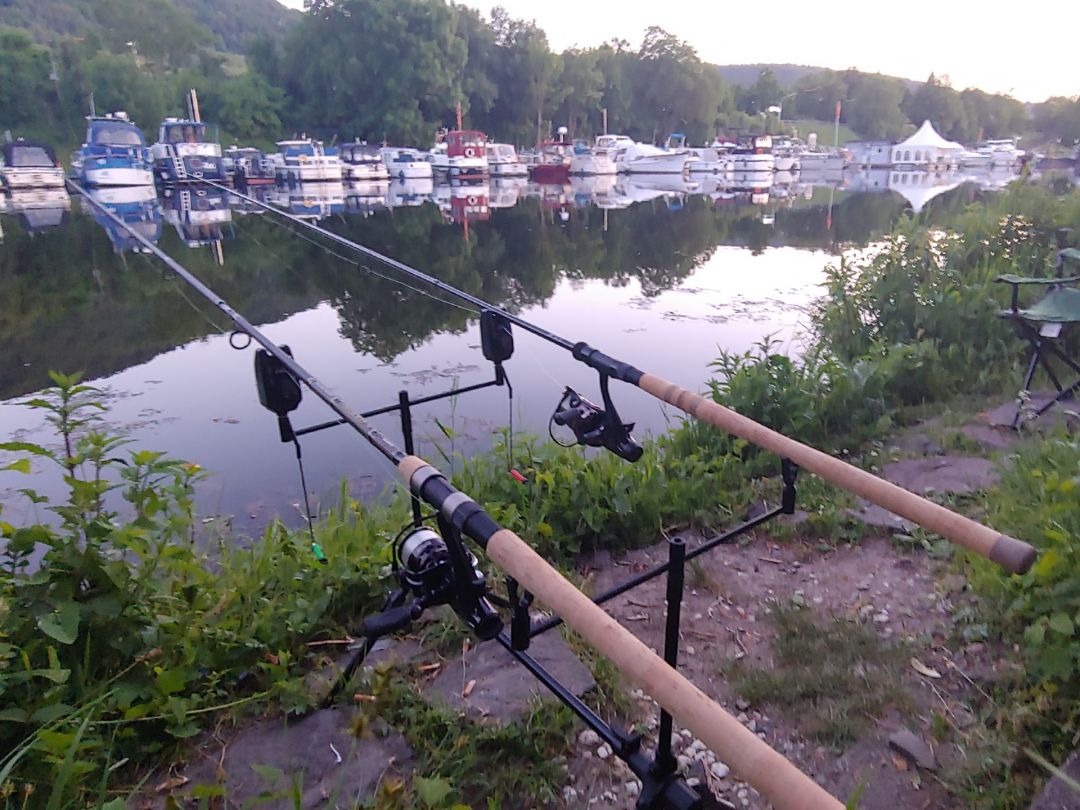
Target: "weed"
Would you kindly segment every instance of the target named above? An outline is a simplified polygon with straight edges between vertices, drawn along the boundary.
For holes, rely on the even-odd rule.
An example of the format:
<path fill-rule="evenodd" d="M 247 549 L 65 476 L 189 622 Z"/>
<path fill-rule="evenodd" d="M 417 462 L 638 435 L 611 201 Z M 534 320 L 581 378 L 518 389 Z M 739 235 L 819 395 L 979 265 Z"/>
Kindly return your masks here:
<path fill-rule="evenodd" d="M 889 707 L 903 708 L 906 703 L 899 676 L 907 654 L 901 647 L 887 647 L 870 628 L 842 617 L 834 617 L 820 624 L 807 609 L 775 603 L 769 618 L 778 632 L 773 645 L 774 665 L 764 669 L 755 669 L 743 661 L 731 663 L 729 675 L 736 690 L 746 699 L 754 703 L 769 703 L 790 709 L 799 714 L 801 728 L 807 735 L 839 750 L 865 733 L 877 717 Z"/>

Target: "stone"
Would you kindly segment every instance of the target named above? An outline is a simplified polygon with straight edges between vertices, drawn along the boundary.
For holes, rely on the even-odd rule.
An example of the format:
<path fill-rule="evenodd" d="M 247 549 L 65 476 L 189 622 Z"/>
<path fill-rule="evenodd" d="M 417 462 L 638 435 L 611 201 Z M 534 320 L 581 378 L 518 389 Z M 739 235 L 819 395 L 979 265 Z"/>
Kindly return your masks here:
<path fill-rule="evenodd" d="M 713 775 L 718 779 L 725 779 L 730 772 L 730 768 L 724 762 L 717 761 L 712 764 L 710 769 Z"/>
<path fill-rule="evenodd" d="M 737 709 L 742 712 L 749 710 L 751 705 L 750 702 L 742 698 L 738 698 L 735 702 Z"/>
<path fill-rule="evenodd" d="M 740 712 L 736 718 L 741 724 L 745 725 L 749 722 L 749 718 L 745 712 Z"/>
<path fill-rule="evenodd" d="M 349 806 L 363 805 L 373 798 L 375 790 L 384 773 L 408 774 L 412 761 L 412 752 L 402 735 L 396 732 L 381 736 L 359 739 L 350 734 L 354 709 L 334 707 L 314 712 L 298 720 L 288 719 L 261 720 L 249 726 L 228 742 L 223 751 L 214 743 L 213 748 L 203 744 L 201 754 L 193 751 L 190 761 L 196 763 L 184 772 L 188 780 L 173 796 L 181 806 L 188 806 L 182 799 L 200 785 L 215 786 L 223 774 L 228 797 L 239 806 L 253 804 L 266 792 L 281 793 L 281 800 L 259 805 L 268 808 L 294 808 L 292 798 L 286 798 L 291 784 L 301 785 L 300 801 L 294 806 L 305 809 L 323 806 L 327 795 L 336 795 Z M 276 784 L 270 784 L 252 768 L 253 764 L 269 766 L 283 774 Z M 155 797 L 164 803 L 166 796 Z"/>
<path fill-rule="evenodd" d="M 536 679 L 523 672 L 520 664 L 504 648 L 493 642 L 479 643 L 451 666 L 446 666 L 424 691 L 430 698 L 441 701 L 456 710 L 461 710 L 506 724 L 528 715 L 535 699 L 556 700 Z M 595 687 L 595 682 L 589 670 L 574 654 L 557 633 L 546 633 L 532 639 L 528 653 L 557 678 L 573 694 L 580 697 Z M 467 698 L 462 696 L 462 684 L 474 679 L 477 683 Z"/>
<path fill-rule="evenodd" d="M 606 742 L 597 749 L 596 754 L 599 759 L 603 760 L 607 760 L 611 756 L 613 752 L 610 746 Z"/>
<path fill-rule="evenodd" d="M 1061 777 L 1054 775 L 1047 783 L 1031 804 L 1029 810 L 1080 810 L 1080 795 L 1071 789 Z M 1074 780 L 1080 780 L 1080 749 L 1073 751 L 1065 760 L 1060 769 L 1065 776 Z"/>
<path fill-rule="evenodd" d="M 885 610 L 882 610 L 873 616 L 873 622 L 877 624 L 883 624 L 887 623 L 890 619 L 889 613 Z"/>
<path fill-rule="evenodd" d="M 885 465 L 883 472 L 886 479 L 913 492 L 925 492 L 928 488 L 936 492 L 963 494 L 986 488 L 998 482 L 999 476 L 992 461 L 982 458 L 962 456 L 937 456 L 939 457 L 903 460 Z"/>
<path fill-rule="evenodd" d="M 858 502 L 859 506 L 855 508 L 849 508 L 846 513 L 868 526 L 889 530 L 907 532 L 912 530 L 916 525 L 876 504 L 871 503 L 860 498 Z"/>
<path fill-rule="evenodd" d="M 586 729 L 579 734 L 578 738 L 578 742 L 581 747 L 592 748 L 600 744 L 600 737 L 593 729 Z"/>
<path fill-rule="evenodd" d="M 939 766 L 934 752 L 924 740 L 909 729 L 902 728 L 888 736 L 888 746 L 896 751 L 921 768 L 929 770 L 936 770 Z"/>
<path fill-rule="evenodd" d="M 629 797 L 635 797 L 639 795 L 641 787 L 640 783 L 635 780 L 624 783 L 624 793 Z"/>
<path fill-rule="evenodd" d="M 577 799 L 578 793 L 574 787 L 568 785 L 563 788 L 562 794 L 564 801 L 571 802 Z"/>

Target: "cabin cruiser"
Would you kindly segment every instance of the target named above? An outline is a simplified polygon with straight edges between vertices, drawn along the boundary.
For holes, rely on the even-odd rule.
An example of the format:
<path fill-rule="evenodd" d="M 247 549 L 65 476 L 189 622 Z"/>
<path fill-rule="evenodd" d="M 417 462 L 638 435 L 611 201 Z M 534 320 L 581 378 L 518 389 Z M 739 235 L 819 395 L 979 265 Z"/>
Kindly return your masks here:
<path fill-rule="evenodd" d="M 529 173 L 526 165 L 520 161 L 515 149 L 511 144 L 499 143 L 487 143 L 486 148 L 486 154 L 489 174 L 493 177 L 526 177 Z"/>
<path fill-rule="evenodd" d="M 690 152 L 690 158 L 687 163 L 687 171 L 691 174 L 725 174 L 734 170 L 734 162 L 730 153 L 735 145 L 714 141 L 713 145 L 708 147 L 694 148 L 687 145 L 686 137 L 680 133 L 673 133 L 668 139 L 664 147 L 670 151 L 680 151 L 684 150 Z"/>
<path fill-rule="evenodd" d="M 222 159 L 223 170 L 232 176 L 234 181 L 237 185 L 245 187 L 256 185 L 273 184 L 276 180 L 275 166 L 272 161 L 265 156 L 261 150 L 253 147 L 240 147 L 233 145 L 226 150 Z"/>
<path fill-rule="evenodd" d="M 808 173 L 825 173 L 843 170 L 847 162 L 844 152 L 833 150 L 811 150 L 807 149 L 798 153 L 800 171 Z"/>
<path fill-rule="evenodd" d="M 351 181 L 375 182 L 388 180 L 390 175 L 381 158 L 380 149 L 376 146 L 361 142 L 356 142 L 341 145 L 340 150 L 344 180 Z"/>
<path fill-rule="evenodd" d="M 105 116 L 92 115 L 87 117 L 88 124 L 85 142 L 72 157 L 72 174 L 86 186 L 153 186 L 152 161 L 143 134 L 130 120 L 126 112 L 119 111 Z"/>
<path fill-rule="evenodd" d="M 222 165 L 222 150 L 218 143 L 207 139 L 207 125 L 198 120 L 177 118 L 166 118 L 160 125 L 158 139 L 150 148 L 155 174 L 161 181 L 168 183 L 211 181 L 221 181 L 225 179 L 225 172 Z"/>
<path fill-rule="evenodd" d="M 612 176 L 618 174 L 612 154 L 606 150 L 590 147 L 586 140 L 574 140 L 573 154 L 569 167 L 569 175 L 573 177 Z"/>
<path fill-rule="evenodd" d="M 768 135 L 758 135 L 751 138 L 732 151 L 732 156 L 734 163 L 733 169 L 736 173 L 743 172 L 772 172 L 775 168 L 775 160 L 772 150 L 772 138 Z"/>
<path fill-rule="evenodd" d="M 774 170 L 778 172 L 788 172 L 799 171 L 800 165 L 798 154 L 801 142 L 787 138 L 773 138 L 772 150 L 774 158 Z"/>
<path fill-rule="evenodd" d="M 25 141 L 20 139 L 13 142 L 5 143 L 0 150 L 0 185 L 11 191 L 18 189 L 64 187 L 64 171 L 51 147 L 45 144 Z"/>
<path fill-rule="evenodd" d="M 428 159 L 435 171 L 446 175 L 453 179 L 466 180 L 484 180 L 488 175 L 488 163 L 486 153 L 487 138 L 483 132 L 472 130 L 453 130 L 445 134 L 429 153 Z"/>
<path fill-rule="evenodd" d="M 105 230 L 117 253 L 128 251 L 139 253 L 151 252 L 132 234 L 138 234 L 155 244 L 161 236 L 161 210 L 153 183 L 123 187 L 100 187 L 87 190 L 91 200 L 82 200 L 83 211 L 90 214 Z M 97 206 L 106 209 L 123 222 L 120 226 Z"/>
<path fill-rule="evenodd" d="M 381 158 L 388 171 L 391 178 L 406 179 L 426 179 L 430 180 L 433 176 L 432 164 L 418 150 L 398 147 L 383 147 L 380 151 Z"/>
<path fill-rule="evenodd" d="M 651 145 L 639 143 L 624 135 L 602 135 L 597 137 L 595 147 L 613 154 L 618 173 L 681 174 L 686 171 L 688 162 L 693 158 L 688 150 L 668 151 Z"/>
<path fill-rule="evenodd" d="M 989 160 L 989 164 L 991 168 L 1006 167 L 1013 167 L 1022 161 L 1026 155 L 1025 151 L 1017 148 L 1017 139 L 995 139 L 984 141 L 977 145 L 975 152 L 980 155 L 985 155 Z"/>
<path fill-rule="evenodd" d="M 343 177 L 341 160 L 334 148 L 326 148 L 320 140 L 308 138 L 277 141 L 278 152 L 273 154 L 269 158 L 274 168 L 277 179 L 292 182 L 304 183 L 313 182 L 330 182 L 340 184 Z"/>

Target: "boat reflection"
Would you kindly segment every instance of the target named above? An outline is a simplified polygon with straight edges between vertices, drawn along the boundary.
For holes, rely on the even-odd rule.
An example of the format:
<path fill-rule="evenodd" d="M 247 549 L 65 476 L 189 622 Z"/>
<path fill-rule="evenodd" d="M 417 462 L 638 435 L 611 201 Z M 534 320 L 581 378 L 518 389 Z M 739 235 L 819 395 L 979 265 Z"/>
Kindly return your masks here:
<path fill-rule="evenodd" d="M 316 221 L 345 212 L 345 188 L 342 182 L 329 181 L 325 182 L 298 183 L 290 185 L 280 185 L 267 188 L 266 201 L 301 219 Z"/>
<path fill-rule="evenodd" d="M 163 195 L 164 219 L 175 228 L 180 237 L 189 248 L 213 246 L 216 254 L 220 254 L 220 248 L 224 235 L 223 226 L 232 223 L 232 212 L 228 192 L 215 189 L 194 187 L 190 188 L 166 188 Z"/>
<path fill-rule="evenodd" d="M 350 181 L 345 186 L 345 211 L 349 214 L 357 214 L 361 216 L 369 216 L 378 211 L 386 208 L 388 204 L 390 181 L 385 180 L 381 181 Z"/>
<path fill-rule="evenodd" d="M 90 188 L 86 190 L 92 200 L 123 221 L 122 227 L 88 200 L 82 200 L 82 210 L 92 216 L 106 231 L 117 253 L 129 252 L 142 253 L 150 252 L 132 233 L 137 233 L 154 244 L 160 239 L 162 217 L 161 208 L 153 185 Z"/>
<path fill-rule="evenodd" d="M 31 235 L 63 224 L 66 220 L 71 207 L 71 198 L 64 187 L 56 188 L 38 188 L 13 190 L 7 196 L 0 194 L 0 212 L 16 215 L 23 229 Z"/>

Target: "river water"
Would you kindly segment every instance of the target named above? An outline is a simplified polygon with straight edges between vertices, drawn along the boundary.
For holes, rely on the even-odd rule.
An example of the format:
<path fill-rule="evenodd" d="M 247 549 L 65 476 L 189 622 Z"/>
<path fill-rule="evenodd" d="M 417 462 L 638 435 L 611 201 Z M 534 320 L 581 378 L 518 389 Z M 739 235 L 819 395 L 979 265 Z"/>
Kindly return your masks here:
<path fill-rule="evenodd" d="M 824 268 L 841 250 L 870 244 L 912 205 L 903 196 L 878 190 L 791 185 L 766 196 L 673 186 L 667 181 L 607 188 L 505 184 L 482 190 L 416 186 L 274 189 L 263 192 L 295 212 L 319 215 L 319 225 L 390 255 L 572 340 L 579 340 L 694 389 L 702 389 L 719 350 L 742 352 L 772 334 L 784 351 L 797 351 L 809 304 L 820 291 Z M 229 516 L 240 530 L 256 532 L 276 514 L 296 524 L 300 491 L 293 447 L 279 442 L 275 418 L 259 406 L 252 367 L 254 351 L 231 348 L 227 321 L 83 203 L 58 195 L 8 199 L 0 224 L 0 438 L 52 442 L 40 416 L 19 404 L 48 383 L 48 370 L 83 371 L 109 405 L 108 424 L 141 446 L 198 463 L 211 474 L 197 492 L 201 514 Z M 288 344 L 300 362 L 360 412 L 394 403 L 402 389 L 415 398 L 492 379 L 494 372 L 481 353 L 476 312 L 420 286 L 406 287 L 397 272 L 314 240 L 275 217 L 213 191 L 186 195 L 107 191 L 103 199 L 278 342 Z M 517 329 L 515 354 L 506 364 L 514 399 L 503 386 L 469 393 L 414 409 L 417 450 L 434 462 L 443 454 L 481 452 L 513 417 L 515 432 L 542 434 L 566 384 L 599 402 L 596 375 L 561 350 Z M 303 438 L 309 489 L 320 499 L 332 498 L 345 479 L 354 493 L 373 497 L 392 482 L 390 466 L 349 429 L 338 427 Z M 31 477 L 0 471 L 0 498 L 7 521 L 20 523 L 33 513 L 16 489 L 30 485 L 54 495 L 63 489 L 55 472 L 39 465 Z M 636 389 L 614 383 L 617 406 L 639 435 L 664 431 L 678 419 Z M 963 184 L 937 196 L 930 204 L 945 210 L 960 208 L 982 192 Z M 332 416 L 310 393 L 292 420 L 298 428 Z M 396 442 L 401 437 L 397 415 L 372 420 Z"/>

